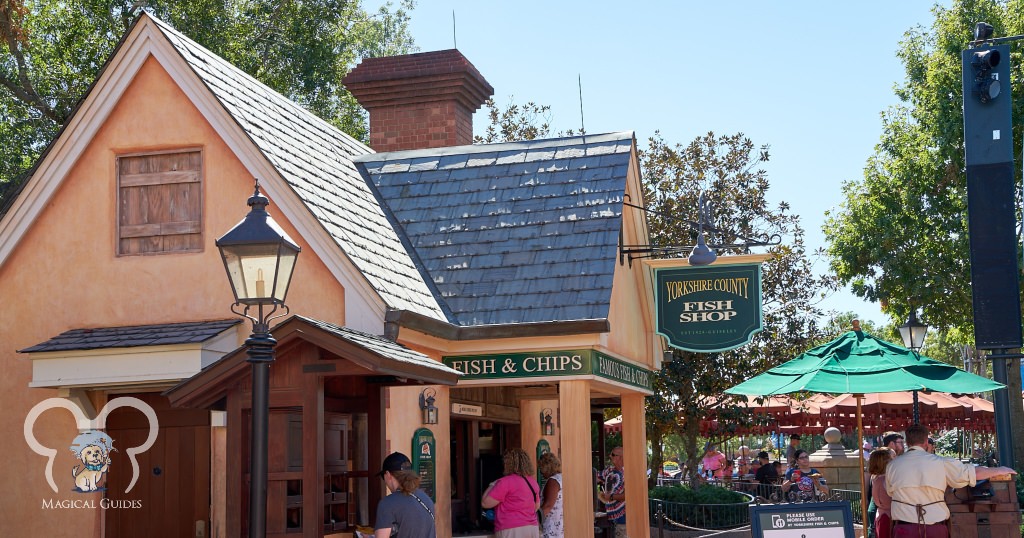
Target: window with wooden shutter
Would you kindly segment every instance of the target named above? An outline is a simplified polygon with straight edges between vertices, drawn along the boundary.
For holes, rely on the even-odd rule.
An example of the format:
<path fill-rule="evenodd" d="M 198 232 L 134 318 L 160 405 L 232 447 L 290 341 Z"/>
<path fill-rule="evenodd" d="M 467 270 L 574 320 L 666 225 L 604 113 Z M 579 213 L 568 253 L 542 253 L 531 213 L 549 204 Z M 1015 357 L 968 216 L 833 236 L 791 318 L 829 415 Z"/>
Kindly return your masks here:
<path fill-rule="evenodd" d="M 132 255 L 202 251 L 202 151 L 196 150 L 140 155 L 122 156 L 117 158 L 118 181 L 118 255 Z"/>

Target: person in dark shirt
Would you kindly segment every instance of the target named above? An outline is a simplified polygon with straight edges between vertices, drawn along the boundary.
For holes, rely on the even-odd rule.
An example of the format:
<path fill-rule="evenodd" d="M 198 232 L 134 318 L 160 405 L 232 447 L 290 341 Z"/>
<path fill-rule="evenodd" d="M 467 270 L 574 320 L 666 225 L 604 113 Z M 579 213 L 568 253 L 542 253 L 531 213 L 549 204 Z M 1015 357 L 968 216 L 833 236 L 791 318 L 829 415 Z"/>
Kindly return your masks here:
<path fill-rule="evenodd" d="M 379 474 L 392 493 L 378 502 L 374 538 L 406 537 L 413 538 L 436 538 L 434 515 L 434 504 L 428 495 L 419 486 L 421 477 L 411 469 L 411 462 L 403 453 L 395 452 L 384 460 L 382 470 Z"/>
<path fill-rule="evenodd" d="M 767 499 L 771 492 L 771 485 L 778 483 L 779 475 L 777 471 L 776 466 L 769 463 L 769 455 L 766 451 L 758 452 L 758 458 L 760 465 L 755 475 L 755 479 L 758 483 L 758 495 Z"/>

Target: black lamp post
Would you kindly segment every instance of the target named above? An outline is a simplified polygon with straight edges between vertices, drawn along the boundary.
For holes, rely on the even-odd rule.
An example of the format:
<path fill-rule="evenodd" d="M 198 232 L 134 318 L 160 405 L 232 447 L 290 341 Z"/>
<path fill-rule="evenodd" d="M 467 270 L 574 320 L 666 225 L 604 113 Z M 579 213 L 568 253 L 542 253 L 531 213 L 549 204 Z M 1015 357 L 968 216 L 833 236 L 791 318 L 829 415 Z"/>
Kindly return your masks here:
<path fill-rule="evenodd" d="M 274 347 L 276 343 L 269 331 L 269 322 L 288 314 L 288 308 L 284 303 L 300 247 L 275 223 L 266 210 L 269 200 L 260 194 L 257 180 L 253 196 L 248 199 L 250 211 L 243 220 L 216 241 L 222 257 L 235 300 L 231 311 L 252 321 L 253 332 L 246 341 L 248 360 L 252 365 L 252 415 L 250 463 L 249 537 L 262 537 L 266 536 L 266 517 L 268 454 L 269 368 L 274 359 Z M 284 312 L 274 316 L 280 308 Z"/>
<path fill-rule="evenodd" d="M 929 327 L 919 321 L 916 314 L 916 309 L 913 308 L 906 323 L 898 328 L 905 347 L 916 353 L 922 348 Z M 913 419 L 915 424 L 919 424 L 919 416 L 918 391 L 913 390 Z"/>

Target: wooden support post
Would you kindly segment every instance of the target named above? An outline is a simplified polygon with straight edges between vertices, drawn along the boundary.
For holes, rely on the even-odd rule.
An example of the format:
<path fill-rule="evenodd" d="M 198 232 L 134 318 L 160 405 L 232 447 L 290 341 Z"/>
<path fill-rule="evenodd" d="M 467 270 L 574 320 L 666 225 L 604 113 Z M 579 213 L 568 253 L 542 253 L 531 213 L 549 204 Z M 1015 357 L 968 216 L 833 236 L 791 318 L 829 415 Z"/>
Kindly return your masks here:
<path fill-rule="evenodd" d="M 324 511 L 324 482 L 325 478 L 324 427 L 325 412 L 324 405 L 324 376 L 317 374 L 306 374 L 301 379 L 303 391 L 302 415 L 302 527 L 304 536 L 316 537 L 323 533 Z M 306 349 L 305 358 L 310 361 L 315 360 L 315 350 Z"/>
<path fill-rule="evenodd" d="M 592 536 L 594 524 L 594 508 L 592 495 L 583 493 L 583 488 L 592 488 L 594 483 L 591 459 L 591 437 L 589 417 L 590 411 L 590 382 L 585 380 L 560 381 L 559 404 L 561 412 L 561 453 L 563 483 L 579 489 L 563 497 L 563 517 L 565 536 Z"/>
<path fill-rule="evenodd" d="M 626 504 L 626 517 L 627 535 L 633 538 L 648 537 L 650 532 L 647 480 L 647 445 L 646 441 L 644 395 L 637 393 L 626 393 L 621 396 Z"/>

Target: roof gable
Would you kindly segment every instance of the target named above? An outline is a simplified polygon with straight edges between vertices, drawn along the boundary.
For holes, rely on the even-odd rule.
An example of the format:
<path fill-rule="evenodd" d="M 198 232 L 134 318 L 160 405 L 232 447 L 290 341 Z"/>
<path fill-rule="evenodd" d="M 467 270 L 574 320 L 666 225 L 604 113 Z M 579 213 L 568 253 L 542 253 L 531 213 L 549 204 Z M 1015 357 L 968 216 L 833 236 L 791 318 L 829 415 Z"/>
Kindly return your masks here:
<path fill-rule="evenodd" d="M 375 200 L 373 194 L 352 165 L 352 157 L 369 152 L 369 148 L 305 110 L 148 14 L 144 14 L 125 38 L 69 122 L 45 154 L 36 171 L 0 222 L 0 264 L 4 263 L 100 127 L 147 58 L 154 57 L 196 105 L 244 165 L 255 175 L 282 214 L 296 227 L 347 290 L 346 302 L 357 301 L 375 311 L 375 320 L 350 320 L 369 330 L 380 329 L 386 307 L 413 311 L 437 319 L 444 319 L 439 307 Z M 346 308 L 353 313 L 361 308 Z"/>
<path fill-rule="evenodd" d="M 455 385 L 461 373 L 423 354 L 388 339 L 326 322 L 301 316 L 291 316 L 271 329 L 280 349 L 296 342 L 307 342 L 355 366 L 362 375 L 386 376 L 391 380 L 376 380 L 384 385 L 398 385 L 419 383 Z M 210 405 L 221 397 L 237 380 L 251 375 L 245 345 L 203 368 L 200 372 L 165 392 L 174 406 L 202 407 Z M 329 359 L 317 358 L 317 367 L 302 370 L 308 374 L 333 375 L 353 375 L 352 371 L 338 373 L 335 368 L 339 366 Z M 302 360 L 299 356 L 292 354 L 279 354 L 278 360 Z"/>
<path fill-rule="evenodd" d="M 375 187 L 380 200 L 435 293 L 451 323 L 462 326 L 597 319 L 608 316 L 633 135 L 629 132 L 535 141 L 362 155 L 356 159 L 357 165 Z"/>

